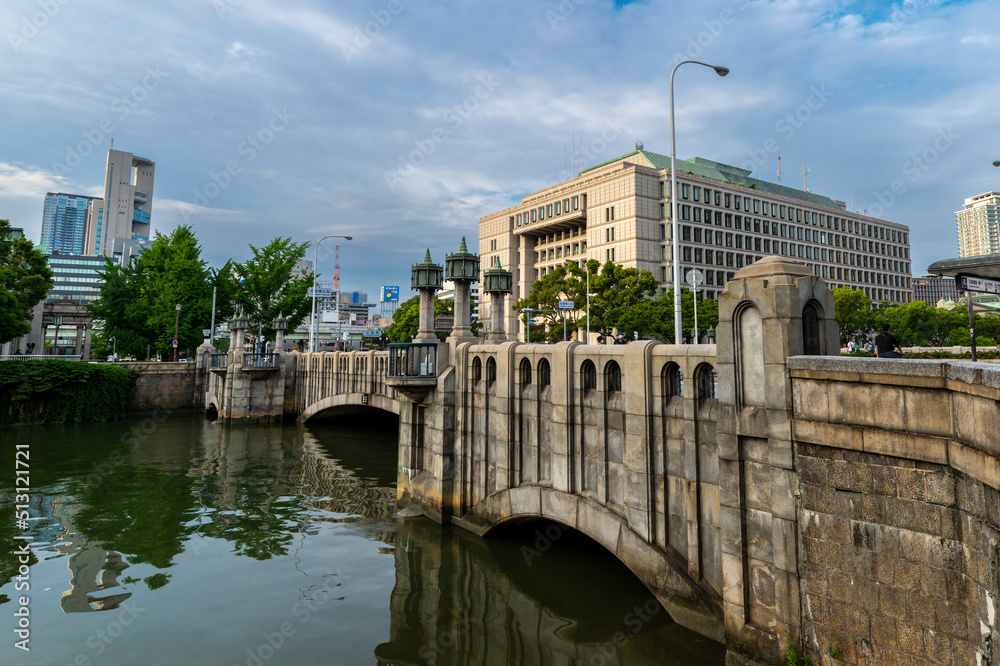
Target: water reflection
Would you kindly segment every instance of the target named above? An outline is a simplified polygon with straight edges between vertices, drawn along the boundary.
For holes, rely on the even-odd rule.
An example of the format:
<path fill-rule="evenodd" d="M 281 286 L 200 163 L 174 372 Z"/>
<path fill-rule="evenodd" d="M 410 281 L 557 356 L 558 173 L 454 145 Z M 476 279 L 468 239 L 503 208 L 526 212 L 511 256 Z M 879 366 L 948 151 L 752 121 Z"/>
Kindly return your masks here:
<path fill-rule="evenodd" d="M 524 534 L 482 540 L 456 528 L 442 528 L 424 519 L 401 522 L 397 536 L 396 583 L 390 603 L 392 626 L 390 640 L 379 645 L 374 652 L 379 663 L 400 666 L 420 664 L 578 664 L 582 665 L 645 664 L 722 664 L 725 658 L 723 648 L 675 624 L 643 585 L 599 545 L 580 535 L 570 532 L 541 557 L 524 557 Z"/>
<path fill-rule="evenodd" d="M 566 535 L 541 557 L 524 559 L 525 535 L 483 539 L 421 519 L 400 522 L 395 519 L 396 432 L 342 426 L 221 426 L 191 415 L 162 420 L 14 429 L 0 433 L 0 445 L 30 444 L 32 485 L 32 616 L 37 645 L 28 661 L 8 644 L 0 644 L 0 663 L 72 663 L 82 656 L 100 664 L 243 664 L 285 620 L 294 623 L 295 632 L 267 664 L 337 663 L 432 664 L 721 664 L 720 648 L 677 627 L 622 565 L 595 544 Z M 0 460 L 0 541 L 13 543 L 13 461 Z M 18 563 L 8 548 L 0 552 L 0 605 L 10 602 Z M 96 640 L 126 612 L 139 613 L 115 641 Z"/>
<path fill-rule="evenodd" d="M 290 553 L 296 537 L 316 532 L 316 522 L 351 522 L 368 535 L 391 544 L 395 536 L 388 520 L 395 511 L 395 491 L 381 478 L 362 478 L 329 455 L 329 430 L 316 433 L 302 427 L 226 427 L 198 418 L 185 418 L 143 428 L 143 424 L 106 424 L 100 427 L 73 426 L 13 429 L 9 434 L 14 443 L 30 443 L 34 484 L 32 504 L 34 552 L 44 559 L 66 558 L 70 574 L 59 606 L 66 613 L 114 610 L 133 594 L 120 586 L 142 582 L 151 590 L 167 585 L 176 559 L 187 547 L 197 554 L 207 537 L 229 541 L 237 555 L 264 561 Z M 0 538 L 13 538 L 13 487 L 0 489 Z M 332 440 L 349 440 L 355 447 L 363 441 L 371 457 L 372 432 L 343 428 Z M 8 584 L 16 573 L 17 561 L 6 551 L 0 557 L 0 585 Z M 142 578 L 122 577 L 128 567 L 146 563 L 161 571 Z M 383 454 L 395 454 L 394 440 L 382 443 Z M 3 479 L 14 478 L 10 470 L 2 469 Z"/>

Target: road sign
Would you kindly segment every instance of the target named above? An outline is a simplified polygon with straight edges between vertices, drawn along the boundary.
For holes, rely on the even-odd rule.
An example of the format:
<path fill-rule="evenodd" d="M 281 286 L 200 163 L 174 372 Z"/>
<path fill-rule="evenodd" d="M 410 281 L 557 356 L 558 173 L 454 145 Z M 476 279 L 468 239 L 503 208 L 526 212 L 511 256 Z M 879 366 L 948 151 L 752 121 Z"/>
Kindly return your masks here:
<path fill-rule="evenodd" d="M 697 269 L 693 269 L 687 272 L 687 283 L 697 290 L 698 286 L 703 283 L 703 273 Z"/>
<path fill-rule="evenodd" d="M 211 334 L 211 329 L 202 329 L 203 337 L 209 337 Z"/>
<path fill-rule="evenodd" d="M 176 339 L 172 341 L 172 346 L 175 348 L 179 347 L 178 346 L 178 339 L 177 341 Z"/>
<path fill-rule="evenodd" d="M 573 301 L 562 300 L 558 302 L 558 309 L 565 310 L 572 310 L 576 308 Z"/>
<path fill-rule="evenodd" d="M 378 328 L 374 328 L 370 329 L 366 329 L 362 332 L 362 336 L 368 338 L 376 338 L 381 337 L 383 333 L 382 329 Z"/>
<path fill-rule="evenodd" d="M 1000 282 L 970 277 L 962 277 L 963 290 L 967 291 L 987 293 L 1000 294 Z"/>
<path fill-rule="evenodd" d="M 328 288 L 309 288 L 307 291 L 307 297 L 328 298 L 332 296 L 332 290 Z"/>
<path fill-rule="evenodd" d="M 399 302 L 400 287 L 398 286 L 383 286 L 382 291 L 382 302 Z"/>

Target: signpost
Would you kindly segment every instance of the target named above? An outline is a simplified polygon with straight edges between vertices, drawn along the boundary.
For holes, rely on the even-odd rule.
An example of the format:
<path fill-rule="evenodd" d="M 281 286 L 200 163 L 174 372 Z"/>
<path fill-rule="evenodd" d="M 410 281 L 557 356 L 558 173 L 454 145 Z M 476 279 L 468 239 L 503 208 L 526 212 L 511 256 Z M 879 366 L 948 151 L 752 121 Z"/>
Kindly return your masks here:
<path fill-rule="evenodd" d="M 703 283 L 703 273 L 697 269 L 693 269 L 687 272 L 687 281 L 689 285 L 691 285 L 693 291 L 694 313 L 694 344 L 698 344 L 697 301 L 697 293 L 699 285 Z"/>
<path fill-rule="evenodd" d="M 974 313 L 972 294 L 974 292 L 983 293 L 1000 294 L 1000 282 L 986 279 L 965 276 L 961 276 L 961 281 L 963 289 L 966 293 L 969 321 L 971 360 L 974 362 L 978 361 L 977 352 Z"/>
<path fill-rule="evenodd" d="M 362 336 L 368 338 L 377 338 L 381 337 L 383 333 L 382 329 L 378 328 L 373 328 L 369 329 L 362 330 Z"/>
<path fill-rule="evenodd" d="M 566 300 L 558 301 L 558 309 L 563 310 L 574 310 L 575 306 L 573 301 Z"/>
<path fill-rule="evenodd" d="M 332 290 L 328 288 L 316 288 L 310 287 L 307 291 L 307 297 L 312 298 L 328 298 L 332 297 Z"/>

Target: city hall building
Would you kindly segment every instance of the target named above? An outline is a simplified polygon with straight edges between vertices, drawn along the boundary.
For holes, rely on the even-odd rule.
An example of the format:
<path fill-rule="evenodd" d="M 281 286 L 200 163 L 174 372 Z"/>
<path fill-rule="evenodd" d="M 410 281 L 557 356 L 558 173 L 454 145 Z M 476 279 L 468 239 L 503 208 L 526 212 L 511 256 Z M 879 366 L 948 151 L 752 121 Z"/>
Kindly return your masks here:
<path fill-rule="evenodd" d="M 739 269 L 770 254 L 796 259 L 834 287 L 861 289 L 875 302 L 904 303 L 913 300 L 908 226 L 846 211 L 846 204 L 818 194 L 751 178 L 748 170 L 699 158 L 676 162 L 682 280 L 693 267 L 703 271 L 702 294 L 714 299 Z M 575 178 L 523 197 L 521 204 L 480 218 L 480 251 L 483 270 L 492 267 L 495 258 L 514 274 L 514 290 L 506 307 L 529 293 L 533 282 L 563 264 L 594 259 L 648 271 L 658 279 L 661 292 L 673 287 L 669 157 L 641 149 L 582 171 Z M 507 333 L 520 332 L 517 313 L 508 312 Z M 488 321 L 488 298 L 483 300 L 481 321 Z"/>

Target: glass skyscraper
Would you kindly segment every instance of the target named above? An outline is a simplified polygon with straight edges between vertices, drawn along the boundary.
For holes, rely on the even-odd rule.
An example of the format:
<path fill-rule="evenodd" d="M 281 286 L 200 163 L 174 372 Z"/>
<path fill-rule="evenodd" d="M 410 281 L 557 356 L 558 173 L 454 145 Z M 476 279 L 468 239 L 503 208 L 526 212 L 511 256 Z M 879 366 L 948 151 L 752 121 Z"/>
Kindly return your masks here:
<path fill-rule="evenodd" d="M 94 198 L 89 196 L 49 192 L 45 197 L 40 245 L 46 253 L 53 253 L 79 255 L 83 253 L 87 220 L 88 206 Z"/>

